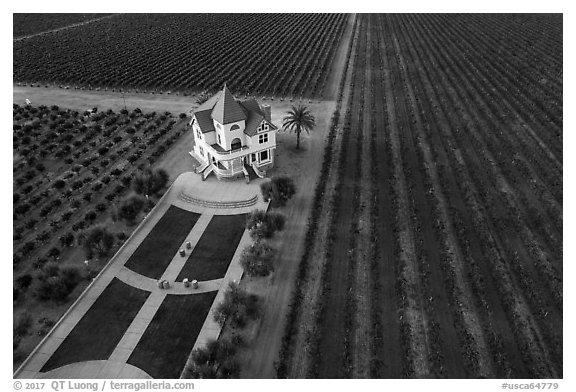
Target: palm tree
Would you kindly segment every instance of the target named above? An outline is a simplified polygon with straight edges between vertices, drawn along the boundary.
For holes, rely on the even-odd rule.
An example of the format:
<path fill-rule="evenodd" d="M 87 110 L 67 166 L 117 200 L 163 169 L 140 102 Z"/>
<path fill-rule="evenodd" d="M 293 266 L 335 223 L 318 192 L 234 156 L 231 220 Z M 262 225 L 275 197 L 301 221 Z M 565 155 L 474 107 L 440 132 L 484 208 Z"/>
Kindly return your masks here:
<path fill-rule="evenodd" d="M 313 129 L 316 125 L 315 118 L 311 113 L 307 107 L 300 105 L 297 107 L 293 106 L 287 113 L 289 115 L 283 118 L 283 126 L 284 128 L 295 132 L 297 136 L 297 142 L 296 149 L 299 149 L 300 143 L 300 134 L 304 129 L 309 135 L 309 131 Z"/>

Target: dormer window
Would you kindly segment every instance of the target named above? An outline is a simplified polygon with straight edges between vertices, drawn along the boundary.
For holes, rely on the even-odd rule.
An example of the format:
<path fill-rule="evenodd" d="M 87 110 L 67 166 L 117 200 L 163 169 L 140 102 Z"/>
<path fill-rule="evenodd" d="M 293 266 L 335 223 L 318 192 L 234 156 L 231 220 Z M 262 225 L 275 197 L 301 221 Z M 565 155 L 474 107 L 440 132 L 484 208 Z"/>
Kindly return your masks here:
<path fill-rule="evenodd" d="M 268 131 L 269 129 L 269 127 L 267 123 L 266 122 L 262 122 L 259 127 L 258 130 L 258 132 Z"/>

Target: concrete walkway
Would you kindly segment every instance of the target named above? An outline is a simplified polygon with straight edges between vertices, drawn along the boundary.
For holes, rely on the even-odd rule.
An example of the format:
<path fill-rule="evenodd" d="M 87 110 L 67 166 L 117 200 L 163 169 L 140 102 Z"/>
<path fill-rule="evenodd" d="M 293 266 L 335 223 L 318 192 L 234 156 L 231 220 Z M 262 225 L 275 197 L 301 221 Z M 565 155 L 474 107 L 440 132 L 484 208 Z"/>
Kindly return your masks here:
<path fill-rule="evenodd" d="M 189 255 L 198 243 L 205 229 L 214 215 L 228 215 L 246 213 L 258 208 L 266 210 L 269 204 L 263 201 L 260 194 L 259 185 L 263 180 L 255 181 L 248 184 L 242 181 L 221 182 L 214 178 L 208 178 L 204 183 L 196 173 L 184 173 L 177 178 L 172 186 L 90 285 L 73 304 L 15 373 L 13 378 L 151 378 L 147 373 L 126 362 L 167 294 L 190 295 L 219 290 L 215 300 L 197 338 L 194 348 L 205 345 L 208 341 L 219 338 L 220 326 L 213 319 L 212 315 L 215 308 L 222 300 L 229 282 L 241 280 L 243 272 L 239 262 L 240 255 L 245 246 L 252 243 L 248 231 L 244 232 L 224 278 L 200 282 L 197 290 L 186 286 L 181 282 L 175 282 Z M 151 293 L 118 344 L 108 360 L 98 360 L 75 363 L 44 373 L 40 370 L 108 285 L 115 277 L 129 285 Z M 179 248 L 185 248 L 187 242 L 191 242 L 191 249 L 186 249 L 186 256 L 175 255 L 161 277 L 170 283 L 170 289 L 160 289 L 156 280 L 141 275 L 125 267 L 126 262 L 171 205 L 202 214 Z M 258 199 L 254 206 L 234 208 L 210 208 L 187 201 L 178 196 L 184 194 L 197 199 L 228 203 L 236 201 L 241 202 L 252 198 L 256 195 Z"/>

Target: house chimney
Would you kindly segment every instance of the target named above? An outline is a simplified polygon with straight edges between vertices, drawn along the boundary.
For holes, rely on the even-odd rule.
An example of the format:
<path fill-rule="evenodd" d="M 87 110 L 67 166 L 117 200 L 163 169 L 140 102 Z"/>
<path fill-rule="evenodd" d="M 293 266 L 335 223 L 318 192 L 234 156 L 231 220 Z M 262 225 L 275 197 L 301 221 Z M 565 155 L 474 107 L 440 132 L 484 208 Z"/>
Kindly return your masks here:
<path fill-rule="evenodd" d="M 269 122 L 271 122 L 271 106 L 268 104 L 262 104 L 261 107 L 265 119 Z"/>

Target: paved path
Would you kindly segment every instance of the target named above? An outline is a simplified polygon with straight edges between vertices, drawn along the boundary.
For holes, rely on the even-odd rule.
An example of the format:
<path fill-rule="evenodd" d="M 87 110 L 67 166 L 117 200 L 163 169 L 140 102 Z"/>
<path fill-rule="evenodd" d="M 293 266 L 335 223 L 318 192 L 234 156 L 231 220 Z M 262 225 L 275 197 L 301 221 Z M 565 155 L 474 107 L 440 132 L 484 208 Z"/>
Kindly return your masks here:
<path fill-rule="evenodd" d="M 197 290 L 186 286 L 181 282 L 175 282 L 189 255 L 198 243 L 208 224 L 214 215 L 225 215 L 246 213 L 256 208 L 267 209 L 267 203 L 262 200 L 259 189 L 260 180 L 247 185 L 243 181 L 221 182 L 211 177 L 202 183 L 199 176 L 193 173 L 182 173 L 168 191 L 84 292 L 61 318 L 49 333 L 14 374 L 14 378 L 151 378 L 147 373 L 126 362 L 167 294 L 189 295 L 218 290 L 215 300 L 197 338 L 194 348 L 205 345 L 208 341 L 219 338 L 220 328 L 211 315 L 214 309 L 223 299 L 225 289 L 230 281 L 240 281 L 243 272 L 239 262 L 240 255 L 245 246 L 252 243 L 249 233 L 245 230 L 224 278 L 200 282 Z M 104 290 L 115 277 L 127 284 L 151 293 L 125 333 L 108 360 L 98 360 L 73 363 L 45 373 L 39 371 Z M 170 289 L 160 289 L 156 280 L 141 275 L 125 267 L 126 262 L 171 205 L 202 214 L 179 248 L 186 248 L 186 243 L 190 241 L 191 249 L 186 249 L 186 256 L 175 255 L 161 277 L 170 283 Z M 225 202 L 235 201 L 242 202 L 258 195 L 256 206 L 235 208 L 210 208 L 186 201 L 182 194 L 198 199 Z"/>

